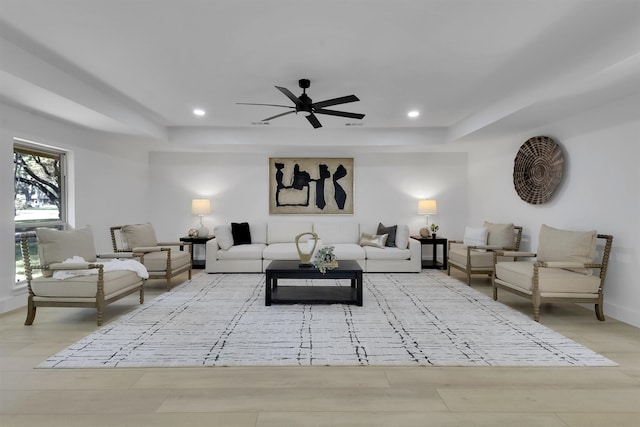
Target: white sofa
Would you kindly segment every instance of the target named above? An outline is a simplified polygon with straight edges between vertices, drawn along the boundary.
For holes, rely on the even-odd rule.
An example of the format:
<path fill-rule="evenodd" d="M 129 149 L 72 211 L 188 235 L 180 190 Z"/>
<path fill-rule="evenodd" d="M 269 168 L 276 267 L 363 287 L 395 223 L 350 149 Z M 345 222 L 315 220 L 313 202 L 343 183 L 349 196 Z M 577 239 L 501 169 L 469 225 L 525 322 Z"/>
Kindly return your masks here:
<path fill-rule="evenodd" d="M 356 260 L 365 272 L 421 272 L 421 247 L 420 242 L 409 237 L 409 228 L 405 225 L 397 225 L 396 246 L 382 248 L 370 246 L 360 246 L 361 233 L 376 234 L 378 225 L 363 228 L 359 223 L 296 221 L 275 221 L 266 223 L 250 223 L 251 244 L 233 245 L 230 225 L 220 225 L 214 228 L 215 238 L 206 243 L 206 271 L 210 273 L 263 272 L 272 260 L 299 260 L 294 237 L 305 232 L 313 232 L 317 234 L 323 246 L 333 245 L 337 260 Z"/>

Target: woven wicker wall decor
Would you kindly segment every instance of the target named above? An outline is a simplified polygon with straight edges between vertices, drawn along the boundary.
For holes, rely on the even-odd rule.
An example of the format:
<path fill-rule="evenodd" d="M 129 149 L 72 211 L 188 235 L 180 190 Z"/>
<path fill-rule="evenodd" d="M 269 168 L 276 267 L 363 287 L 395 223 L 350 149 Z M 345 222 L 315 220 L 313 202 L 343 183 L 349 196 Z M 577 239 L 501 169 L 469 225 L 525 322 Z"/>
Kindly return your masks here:
<path fill-rule="evenodd" d="M 560 146 L 551 138 L 544 136 L 537 136 L 529 139 L 521 146 L 514 160 L 513 180 L 515 189 L 521 199 L 532 204 L 541 204 L 547 202 L 552 196 L 562 179 L 564 162 L 564 157 Z"/>

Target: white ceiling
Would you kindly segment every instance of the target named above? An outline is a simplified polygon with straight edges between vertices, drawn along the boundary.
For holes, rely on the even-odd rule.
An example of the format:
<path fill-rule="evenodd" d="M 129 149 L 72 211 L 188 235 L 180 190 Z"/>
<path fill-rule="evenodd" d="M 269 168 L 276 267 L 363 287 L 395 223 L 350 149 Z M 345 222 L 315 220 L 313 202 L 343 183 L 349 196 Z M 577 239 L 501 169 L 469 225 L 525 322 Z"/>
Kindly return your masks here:
<path fill-rule="evenodd" d="M 302 128 L 315 133 L 327 128 L 425 128 L 444 129 L 451 141 L 487 129 L 545 123 L 640 91 L 640 0 L 108 0 L 0 0 L 0 101 L 90 128 L 130 134 L 167 138 L 170 130 L 188 128 L 267 128 L 255 122 L 287 110 L 274 107 L 236 105 L 236 102 L 287 104 L 291 102 L 273 86 L 284 86 L 299 96 L 298 79 L 307 78 L 312 81 L 307 93 L 316 101 L 355 93 L 361 101 L 330 108 L 367 114 L 363 121 L 318 115 L 324 129 L 314 130 L 302 116 L 289 115 L 271 121 L 268 128 Z M 196 117 L 191 113 L 194 106 L 207 110 L 206 117 Z M 421 113 L 418 119 L 409 119 L 406 113 L 415 108 Z"/>

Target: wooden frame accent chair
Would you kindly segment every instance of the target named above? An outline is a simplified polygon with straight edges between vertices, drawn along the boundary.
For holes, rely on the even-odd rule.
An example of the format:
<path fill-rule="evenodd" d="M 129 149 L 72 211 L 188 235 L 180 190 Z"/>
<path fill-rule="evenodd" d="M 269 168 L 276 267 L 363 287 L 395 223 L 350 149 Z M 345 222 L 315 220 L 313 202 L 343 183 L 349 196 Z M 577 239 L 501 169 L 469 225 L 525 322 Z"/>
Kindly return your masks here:
<path fill-rule="evenodd" d="M 59 230 L 48 228 L 39 228 L 34 232 L 20 234 L 22 255 L 24 260 L 28 289 L 27 317 L 24 325 L 33 325 L 37 307 L 88 307 L 97 309 L 97 325 L 102 326 L 104 308 L 110 303 L 138 291 L 140 304 L 144 303 L 144 279 L 136 271 L 104 268 L 109 264 L 115 265 L 114 260 L 98 261 L 94 246 L 93 236 L 90 226 L 75 229 Z M 32 265 L 29 250 L 29 239 L 37 238 L 38 253 L 40 261 L 39 265 Z M 42 270 L 42 275 L 35 277 L 34 270 Z M 139 266 L 142 273 L 146 275 L 143 267 Z M 75 256 L 78 261 L 70 262 Z"/>
<path fill-rule="evenodd" d="M 503 289 L 532 300 L 534 320 L 540 321 L 540 305 L 544 302 L 565 302 L 594 303 L 597 318 L 601 321 L 605 320 L 603 309 L 603 292 L 613 236 L 590 231 L 585 232 L 562 230 L 542 225 L 539 238 L 538 252 L 494 252 L 494 270 L 492 282 L 494 300 L 498 299 L 498 289 Z M 499 261 L 499 256 L 507 256 L 518 257 L 516 262 Z M 603 240 L 605 245 L 597 246 L 598 239 Z M 524 257 L 537 259 L 519 260 Z M 599 274 L 594 274 L 595 269 Z"/>
<path fill-rule="evenodd" d="M 518 251 L 520 246 L 523 228 L 512 224 L 499 224 L 484 222 L 483 227 L 465 227 L 464 240 L 449 240 L 447 244 L 448 257 L 447 274 L 450 275 L 452 267 L 466 273 L 468 286 L 471 286 L 471 274 L 483 274 L 492 275 L 494 268 L 493 251 L 499 250 Z"/>
<path fill-rule="evenodd" d="M 110 231 L 113 250 L 119 256 L 128 256 L 139 260 L 148 270 L 149 278 L 158 279 L 165 279 L 169 289 L 172 278 L 184 272 L 188 272 L 188 279 L 192 278 L 192 244 L 187 242 L 158 242 L 153 225 L 148 224 L 137 224 L 116 226 L 110 227 Z M 188 250 L 183 250 L 186 245 Z"/>

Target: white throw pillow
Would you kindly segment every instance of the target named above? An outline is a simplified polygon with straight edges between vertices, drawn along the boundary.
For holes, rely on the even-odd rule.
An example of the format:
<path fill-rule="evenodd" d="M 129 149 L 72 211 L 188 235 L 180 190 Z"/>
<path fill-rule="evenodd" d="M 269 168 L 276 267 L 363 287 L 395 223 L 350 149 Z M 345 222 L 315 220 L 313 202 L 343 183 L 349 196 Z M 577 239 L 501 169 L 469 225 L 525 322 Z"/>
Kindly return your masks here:
<path fill-rule="evenodd" d="M 218 245 L 221 249 L 226 250 L 232 247 L 234 243 L 234 241 L 230 225 L 219 225 L 214 228 L 214 233 L 216 240 L 217 238 Z"/>
<path fill-rule="evenodd" d="M 397 226 L 395 240 L 396 247 L 400 249 L 407 249 L 409 243 L 410 235 L 410 230 L 408 225 L 399 224 Z"/>
<path fill-rule="evenodd" d="M 488 229 L 485 227 L 473 227 L 467 226 L 464 233 L 463 244 L 466 246 L 487 245 L 487 241 Z"/>

